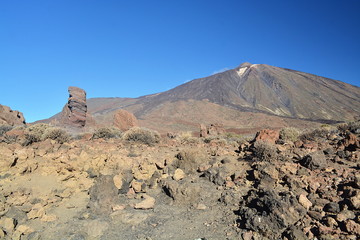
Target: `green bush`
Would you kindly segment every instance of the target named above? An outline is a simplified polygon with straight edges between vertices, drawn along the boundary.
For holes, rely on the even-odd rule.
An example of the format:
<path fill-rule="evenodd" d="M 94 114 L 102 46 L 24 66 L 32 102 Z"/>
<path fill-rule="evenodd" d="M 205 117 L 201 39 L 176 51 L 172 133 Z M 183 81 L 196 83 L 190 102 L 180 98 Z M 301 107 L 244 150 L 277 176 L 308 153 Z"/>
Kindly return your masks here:
<path fill-rule="evenodd" d="M 0 136 L 2 136 L 7 132 L 13 129 L 13 126 L 7 125 L 0 125 Z"/>
<path fill-rule="evenodd" d="M 160 136 L 158 132 L 144 128 L 137 127 L 133 127 L 124 133 L 122 138 L 127 141 L 138 142 L 143 143 L 149 145 L 153 145 L 160 142 Z"/>
<path fill-rule="evenodd" d="M 121 137 L 121 131 L 118 129 L 113 128 L 109 128 L 103 127 L 105 128 L 100 128 L 96 130 L 93 134 L 92 139 L 100 139 L 100 138 L 104 139 L 117 138 Z"/>
<path fill-rule="evenodd" d="M 70 136 L 65 130 L 58 128 L 47 128 L 42 137 L 42 140 L 49 139 L 54 140 L 61 144 L 66 142 L 70 140 Z"/>
<path fill-rule="evenodd" d="M 298 129 L 291 127 L 287 127 L 289 128 L 285 128 L 281 129 L 280 133 L 279 134 L 280 139 L 281 139 L 285 141 L 290 141 L 294 142 L 298 140 L 300 133 Z"/>

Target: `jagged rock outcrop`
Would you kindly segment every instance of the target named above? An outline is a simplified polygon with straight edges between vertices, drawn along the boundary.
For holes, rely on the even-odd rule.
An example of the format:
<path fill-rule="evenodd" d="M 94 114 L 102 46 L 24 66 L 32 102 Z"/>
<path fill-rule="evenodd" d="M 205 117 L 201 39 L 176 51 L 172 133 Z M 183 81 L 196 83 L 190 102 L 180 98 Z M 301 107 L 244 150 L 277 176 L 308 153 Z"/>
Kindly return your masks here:
<path fill-rule="evenodd" d="M 14 110 L 13 111 L 10 107 L 6 106 L 0 104 L 0 124 L 4 124 L 13 126 L 16 125 L 21 125 L 25 124 L 25 119 L 22 113 L 18 111 Z"/>
<path fill-rule="evenodd" d="M 125 110 L 121 109 L 117 111 L 116 111 L 114 115 L 113 122 L 114 126 L 120 129 L 121 130 L 125 131 L 133 127 L 138 126 L 138 122 L 135 116 L 131 113 Z"/>
<path fill-rule="evenodd" d="M 60 122 L 64 124 L 70 125 L 76 127 L 84 127 L 86 123 L 87 108 L 86 99 L 86 93 L 83 89 L 76 87 L 69 87 L 68 89 L 69 95 L 68 102 L 63 109 Z"/>

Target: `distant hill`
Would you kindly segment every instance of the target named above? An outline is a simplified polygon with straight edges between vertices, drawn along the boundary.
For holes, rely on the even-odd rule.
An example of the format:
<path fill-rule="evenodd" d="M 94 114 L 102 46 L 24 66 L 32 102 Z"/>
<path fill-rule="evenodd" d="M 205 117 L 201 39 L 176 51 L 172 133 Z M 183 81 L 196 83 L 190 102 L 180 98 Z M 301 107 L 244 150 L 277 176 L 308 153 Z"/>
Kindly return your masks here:
<path fill-rule="evenodd" d="M 298 71 L 261 64 L 242 63 L 239 67 L 207 77 L 193 80 L 167 91 L 137 98 L 99 98 L 87 99 L 88 111 L 99 124 L 109 122 L 112 112 L 121 109 L 125 109 L 135 114 L 142 125 L 164 131 L 179 130 L 193 130 L 201 123 L 220 123 L 229 128 L 279 127 L 291 125 L 306 125 L 315 122 L 330 122 L 352 120 L 360 115 L 360 88 L 343 82 Z"/>

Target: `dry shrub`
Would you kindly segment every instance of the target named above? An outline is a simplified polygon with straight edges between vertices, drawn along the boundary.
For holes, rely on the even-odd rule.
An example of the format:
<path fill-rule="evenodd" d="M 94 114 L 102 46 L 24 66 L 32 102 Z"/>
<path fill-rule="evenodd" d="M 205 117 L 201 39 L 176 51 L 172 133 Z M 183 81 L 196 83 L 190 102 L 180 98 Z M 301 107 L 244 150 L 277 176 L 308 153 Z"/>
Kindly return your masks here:
<path fill-rule="evenodd" d="M 199 138 L 193 136 L 192 132 L 190 131 L 186 131 L 188 132 L 180 132 L 182 133 L 178 134 L 177 139 L 179 141 L 183 144 L 198 144 L 200 142 Z"/>
<path fill-rule="evenodd" d="M 0 125 L 0 136 L 2 136 L 7 132 L 13 129 L 13 126 L 7 125 Z"/>
<path fill-rule="evenodd" d="M 353 121 L 355 122 L 350 122 L 338 125 L 337 127 L 340 131 L 345 132 L 347 130 L 353 133 L 359 134 L 360 132 L 360 121 Z"/>
<path fill-rule="evenodd" d="M 33 143 L 42 141 L 47 139 L 51 139 L 56 141 L 61 144 L 70 140 L 70 135 L 64 130 L 59 128 L 55 128 L 47 124 L 43 123 L 39 123 L 39 124 L 32 125 L 26 128 L 25 131 L 25 139 L 22 144 L 22 145 L 27 146 L 33 144 Z"/>
<path fill-rule="evenodd" d="M 129 131 L 124 132 L 123 137 L 122 135 L 123 140 L 134 142 L 137 142 L 149 145 L 153 145 L 160 142 L 160 134 L 157 132 L 149 129 L 138 127 L 134 127 L 128 130 Z"/>
<path fill-rule="evenodd" d="M 329 133 L 330 133 L 330 129 L 326 128 L 319 128 L 312 131 L 306 132 L 300 135 L 299 138 L 300 140 L 305 141 L 315 141 L 320 138 L 326 138 Z"/>
<path fill-rule="evenodd" d="M 180 168 L 186 172 L 193 172 L 197 171 L 198 167 L 208 161 L 208 157 L 205 150 L 200 148 L 197 149 L 189 148 L 179 152 L 176 156 L 177 160 L 175 163 L 176 167 Z"/>
<path fill-rule="evenodd" d="M 50 125 L 43 123 L 37 123 L 39 124 L 32 125 L 26 128 L 25 131 L 26 135 L 29 135 L 29 139 L 33 139 L 34 142 L 37 142 L 42 140 L 43 138 L 43 136 L 47 129 L 52 128 Z"/>
<path fill-rule="evenodd" d="M 285 141 L 290 141 L 294 142 L 298 140 L 300 133 L 300 131 L 296 128 L 292 127 L 282 128 L 281 130 L 279 134 L 280 134 L 279 138 Z"/>
<path fill-rule="evenodd" d="M 105 128 L 100 128 L 96 130 L 93 134 L 92 139 L 97 139 L 102 138 L 104 139 L 117 138 L 121 137 L 121 133 L 122 134 L 120 130 L 115 128 L 109 128 L 103 127 Z"/>
<path fill-rule="evenodd" d="M 257 160 L 262 161 L 266 161 L 270 162 L 276 160 L 278 156 L 276 146 L 272 144 L 265 141 L 258 141 L 254 143 L 253 149 L 253 153 Z"/>
<path fill-rule="evenodd" d="M 61 144 L 66 142 L 70 140 L 70 136 L 65 130 L 58 128 L 47 128 L 42 137 L 42 140 L 49 139 L 55 140 L 56 141 Z"/>

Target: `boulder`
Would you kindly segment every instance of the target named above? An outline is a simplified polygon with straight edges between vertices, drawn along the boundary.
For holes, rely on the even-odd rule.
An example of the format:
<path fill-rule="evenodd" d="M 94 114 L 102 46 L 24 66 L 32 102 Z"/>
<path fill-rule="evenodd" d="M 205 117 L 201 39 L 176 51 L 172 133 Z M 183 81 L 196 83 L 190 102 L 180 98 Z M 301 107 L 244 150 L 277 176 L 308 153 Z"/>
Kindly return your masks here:
<path fill-rule="evenodd" d="M 125 110 L 121 109 L 114 113 L 113 121 L 113 125 L 123 131 L 129 130 L 130 128 L 138 126 L 138 122 L 135 116 L 131 113 Z"/>
<path fill-rule="evenodd" d="M 324 168 L 327 166 L 327 162 L 325 156 L 322 151 L 318 151 L 309 154 L 304 157 L 300 163 L 305 167 L 311 170 L 320 169 Z"/>
<path fill-rule="evenodd" d="M 6 106 L 0 104 L 0 125 L 9 125 L 13 126 L 18 125 L 23 125 L 26 123 L 23 115 L 21 112 L 14 110 L 13 111 L 10 107 Z"/>
<path fill-rule="evenodd" d="M 61 118 L 60 122 L 64 124 L 69 125 L 75 127 L 84 127 L 86 123 L 87 106 L 86 101 L 86 93 L 83 89 L 76 87 L 69 87 L 68 89 L 69 95 L 68 102 L 64 107 L 61 114 Z"/>
<path fill-rule="evenodd" d="M 246 228 L 261 234 L 268 239 L 278 239 L 280 234 L 287 228 L 292 226 L 305 215 L 306 211 L 298 202 L 295 197 L 290 194 L 280 194 L 272 190 L 252 191 L 247 198 L 245 203 L 239 210 L 241 220 Z"/>
<path fill-rule="evenodd" d="M 254 142 L 261 141 L 259 140 L 270 143 L 275 144 L 276 142 L 279 138 L 279 131 L 267 129 L 265 129 L 258 132 L 257 133 L 255 137 Z"/>

